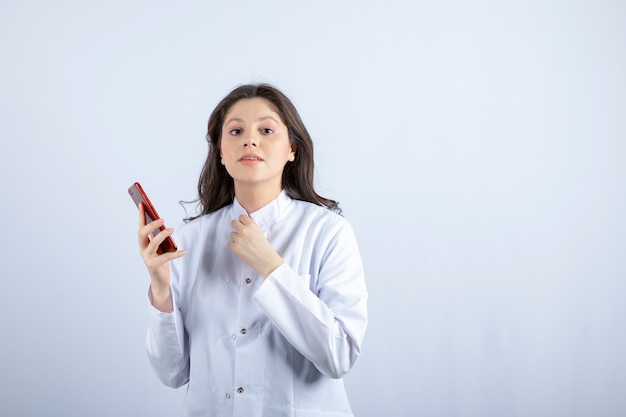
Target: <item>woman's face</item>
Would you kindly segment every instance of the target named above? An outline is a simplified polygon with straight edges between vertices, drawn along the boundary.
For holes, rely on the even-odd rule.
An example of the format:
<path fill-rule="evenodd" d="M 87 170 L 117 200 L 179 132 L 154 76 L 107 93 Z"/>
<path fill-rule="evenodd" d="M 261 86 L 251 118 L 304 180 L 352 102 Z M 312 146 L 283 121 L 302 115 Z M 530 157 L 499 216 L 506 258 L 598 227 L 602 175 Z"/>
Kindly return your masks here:
<path fill-rule="evenodd" d="M 283 169 L 287 162 L 295 160 L 295 149 L 289 141 L 288 130 L 278 114 L 270 107 L 270 102 L 262 98 L 242 99 L 235 103 L 226 114 L 222 128 L 220 149 L 222 163 L 234 181 L 236 191 L 244 187 L 266 187 L 269 192 L 279 192 L 282 187 L 282 175 Z"/>

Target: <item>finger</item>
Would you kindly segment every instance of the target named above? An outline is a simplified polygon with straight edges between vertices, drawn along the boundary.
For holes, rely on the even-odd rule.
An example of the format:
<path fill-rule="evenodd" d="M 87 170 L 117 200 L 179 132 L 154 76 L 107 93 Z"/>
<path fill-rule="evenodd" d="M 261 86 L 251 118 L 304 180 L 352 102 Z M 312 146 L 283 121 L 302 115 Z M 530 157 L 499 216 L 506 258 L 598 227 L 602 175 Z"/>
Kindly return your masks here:
<path fill-rule="evenodd" d="M 139 203 L 138 210 L 139 208 L 139 228 L 141 228 L 146 225 L 146 219 L 144 207 L 143 203 Z"/>
<path fill-rule="evenodd" d="M 183 250 L 178 250 L 174 252 L 167 252 L 161 255 L 158 256 L 163 259 L 167 262 L 181 257 L 185 255 L 187 251 Z"/>
<path fill-rule="evenodd" d="M 170 236 L 174 233 L 174 229 L 173 228 L 169 228 L 161 231 L 151 239 L 147 249 L 156 253 L 156 252 L 158 248 L 165 239 Z"/>
<path fill-rule="evenodd" d="M 158 233 L 160 232 L 157 230 L 164 226 L 164 220 L 162 219 L 158 219 L 154 221 L 149 223 L 142 228 L 141 231 L 147 235 Z"/>
<path fill-rule="evenodd" d="M 150 240 L 150 236 L 155 234 L 153 233 L 165 223 L 161 218 L 157 220 L 147 224 L 139 229 L 138 234 L 139 243 L 141 248 L 145 248 L 148 244 Z"/>
<path fill-rule="evenodd" d="M 243 225 L 239 219 L 236 219 L 231 221 L 231 225 L 235 231 L 239 232 L 243 229 Z"/>
<path fill-rule="evenodd" d="M 246 225 L 249 224 L 254 223 L 253 219 L 248 215 L 246 214 L 242 214 L 239 216 L 239 220 L 242 224 Z"/>

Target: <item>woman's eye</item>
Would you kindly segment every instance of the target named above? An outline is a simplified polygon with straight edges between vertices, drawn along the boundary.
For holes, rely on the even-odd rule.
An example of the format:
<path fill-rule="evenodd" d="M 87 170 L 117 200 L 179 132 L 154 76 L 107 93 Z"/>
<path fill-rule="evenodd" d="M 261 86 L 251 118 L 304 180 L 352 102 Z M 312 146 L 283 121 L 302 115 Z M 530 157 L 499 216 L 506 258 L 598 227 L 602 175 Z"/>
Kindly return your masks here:
<path fill-rule="evenodd" d="M 262 128 L 262 133 L 265 134 L 269 134 L 273 133 L 273 130 L 269 128 L 264 128 L 263 130 Z"/>
<path fill-rule="evenodd" d="M 241 133 L 241 129 L 231 129 L 230 132 L 231 135 L 234 136 L 239 135 Z"/>

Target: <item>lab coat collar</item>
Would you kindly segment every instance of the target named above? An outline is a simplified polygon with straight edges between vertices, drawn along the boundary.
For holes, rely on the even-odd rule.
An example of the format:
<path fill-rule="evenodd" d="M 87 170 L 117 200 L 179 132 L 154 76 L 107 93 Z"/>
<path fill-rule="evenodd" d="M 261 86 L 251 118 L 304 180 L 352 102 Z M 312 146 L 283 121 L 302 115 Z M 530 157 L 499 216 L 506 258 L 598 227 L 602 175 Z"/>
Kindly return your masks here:
<path fill-rule="evenodd" d="M 292 199 L 287 194 L 285 190 L 282 190 L 280 194 L 276 198 L 260 209 L 250 214 L 250 216 L 258 225 L 269 224 L 279 217 L 292 202 Z M 246 211 L 237 200 L 235 196 L 233 204 L 234 218 L 238 218 L 242 214 L 246 214 Z"/>

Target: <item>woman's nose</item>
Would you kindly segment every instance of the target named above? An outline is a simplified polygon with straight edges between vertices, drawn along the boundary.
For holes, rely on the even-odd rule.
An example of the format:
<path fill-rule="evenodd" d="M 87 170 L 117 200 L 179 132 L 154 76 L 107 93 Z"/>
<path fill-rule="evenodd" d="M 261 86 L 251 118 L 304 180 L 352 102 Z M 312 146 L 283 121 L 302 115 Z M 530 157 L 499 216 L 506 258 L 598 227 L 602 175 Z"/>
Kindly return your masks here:
<path fill-rule="evenodd" d="M 256 147 L 258 144 L 258 140 L 255 134 L 254 133 L 250 133 L 246 135 L 244 141 L 244 147 Z"/>

